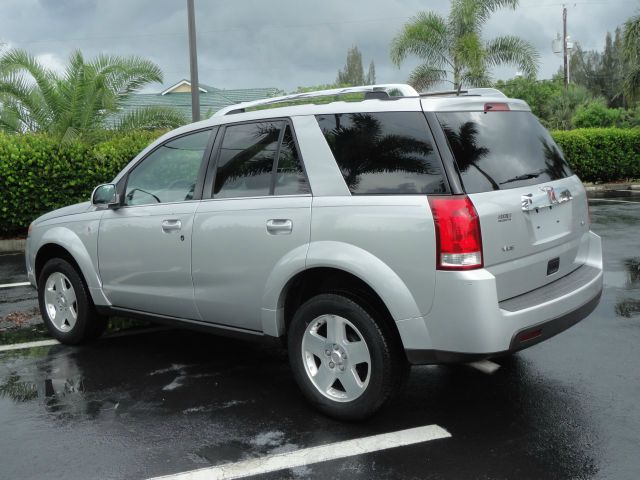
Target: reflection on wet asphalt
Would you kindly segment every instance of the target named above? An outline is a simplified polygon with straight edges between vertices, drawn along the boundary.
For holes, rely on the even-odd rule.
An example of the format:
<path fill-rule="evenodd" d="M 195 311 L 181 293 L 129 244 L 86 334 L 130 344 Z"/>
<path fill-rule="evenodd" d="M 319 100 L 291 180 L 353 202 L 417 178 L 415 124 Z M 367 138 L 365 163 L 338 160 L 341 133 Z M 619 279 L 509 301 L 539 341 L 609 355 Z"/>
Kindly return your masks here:
<path fill-rule="evenodd" d="M 106 340 L 78 348 L 56 346 L 0 355 L 0 478 L 143 478 L 428 424 L 437 424 L 451 432 L 452 438 L 274 473 L 260 478 L 402 478 L 635 479 L 640 468 L 640 356 L 637 349 L 640 342 L 640 243 L 637 239 L 640 223 L 640 205 L 594 202 L 591 207 L 593 229 L 602 236 L 605 250 L 605 291 L 598 309 L 578 326 L 540 345 L 498 362 L 504 366 L 491 376 L 463 366 L 414 368 L 405 392 L 397 402 L 366 423 L 352 424 L 336 422 L 317 414 L 302 398 L 294 383 L 283 350 L 184 331 L 165 331 Z"/>

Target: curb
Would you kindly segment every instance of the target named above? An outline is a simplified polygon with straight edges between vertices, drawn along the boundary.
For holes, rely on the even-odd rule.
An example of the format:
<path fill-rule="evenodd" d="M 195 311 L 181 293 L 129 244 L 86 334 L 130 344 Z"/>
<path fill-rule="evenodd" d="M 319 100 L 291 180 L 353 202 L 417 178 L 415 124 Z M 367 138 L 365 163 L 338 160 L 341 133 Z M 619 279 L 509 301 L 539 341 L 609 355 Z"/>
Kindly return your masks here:
<path fill-rule="evenodd" d="M 6 239 L 0 240 L 0 253 L 17 253 L 25 251 L 26 243 L 26 239 L 22 238 L 18 239 Z"/>
<path fill-rule="evenodd" d="M 588 192 L 596 192 L 612 190 L 640 190 L 640 184 L 599 184 L 595 185 L 585 185 L 585 190 Z"/>

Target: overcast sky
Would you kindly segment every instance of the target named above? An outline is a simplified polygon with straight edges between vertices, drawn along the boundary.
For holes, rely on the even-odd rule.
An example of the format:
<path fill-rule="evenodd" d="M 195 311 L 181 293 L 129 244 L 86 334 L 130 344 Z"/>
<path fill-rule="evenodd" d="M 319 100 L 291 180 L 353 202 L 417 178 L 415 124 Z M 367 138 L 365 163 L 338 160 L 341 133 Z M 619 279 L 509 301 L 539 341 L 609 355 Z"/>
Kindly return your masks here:
<path fill-rule="evenodd" d="M 419 10 L 432 10 L 446 15 L 450 2 L 439 0 L 195 0 L 200 82 L 222 88 L 275 87 L 289 91 L 301 86 L 335 82 L 337 70 L 344 65 L 347 49 L 355 44 L 362 50 L 365 69 L 371 59 L 375 62 L 378 83 L 404 83 L 416 61 L 408 61 L 398 70 L 389 60 L 389 43 L 405 22 Z M 53 68 L 61 69 L 72 50 L 79 49 L 88 57 L 101 53 L 144 56 L 158 63 L 163 71 L 166 85 L 189 76 L 186 0 L 0 0 L 0 41 L 8 46 L 27 49 Z M 504 34 L 518 35 L 533 43 L 542 56 L 539 78 L 548 78 L 561 66 L 561 58 L 551 53 L 551 41 L 562 28 L 562 3 L 555 0 L 522 0 L 517 11 L 499 10 L 485 26 L 484 35 L 487 39 Z M 587 49 L 602 49 L 606 32 L 613 30 L 633 14 L 640 13 L 640 0 L 579 0 L 568 4 L 569 35 Z M 495 78 L 512 78 L 516 68 L 507 67 L 494 71 Z M 146 91 L 159 91 L 162 87 L 155 85 Z"/>

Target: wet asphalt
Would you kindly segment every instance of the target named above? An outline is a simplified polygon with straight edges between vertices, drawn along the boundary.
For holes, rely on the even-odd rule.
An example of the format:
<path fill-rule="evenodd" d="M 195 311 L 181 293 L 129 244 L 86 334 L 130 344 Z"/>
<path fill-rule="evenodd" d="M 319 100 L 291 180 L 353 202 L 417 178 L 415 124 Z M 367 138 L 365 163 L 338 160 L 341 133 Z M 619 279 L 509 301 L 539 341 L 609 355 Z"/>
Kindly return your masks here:
<path fill-rule="evenodd" d="M 84 347 L 52 346 L 0 354 L 0 478 L 139 479 L 435 423 L 452 433 L 449 438 L 264 475 L 258 478 L 385 479 L 637 479 L 640 475 L 640 245 L 640 196 L 621 193 L 591 200 L 592 229 L 602 236 L 605 253 L 605 290 L 600 304 L 592 315 L 568 331 L 511 358 L 500 360 L 501 368 L 491 376 L 466 366 L 415 367 L 405 390 L 395 403 L 367 422 L 353 424 L 337 422 L 320 415 L 305 402 L 292 379 L 284 350 L 180 330 L 168 330 L 104 339 Z M 14 270 L 22 260 L 0 255 L 0 283 L 23 280 Z M 2 309 L 16 308 L 7 297 L 13 294 L 0 290 Z M 17 292 L 18 302 L 36 302 Z"/>

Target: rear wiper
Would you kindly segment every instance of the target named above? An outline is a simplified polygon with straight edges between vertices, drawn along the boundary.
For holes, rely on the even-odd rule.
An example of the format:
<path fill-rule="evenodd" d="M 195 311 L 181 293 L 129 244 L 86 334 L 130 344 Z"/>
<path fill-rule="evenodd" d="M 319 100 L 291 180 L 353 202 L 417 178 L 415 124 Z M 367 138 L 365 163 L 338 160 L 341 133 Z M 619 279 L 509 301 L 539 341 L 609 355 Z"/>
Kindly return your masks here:
<path fill-rule="evenodd" d="M 541 169 L 536 172 L 529 173 L 517 176 L 502 182 L 500 182 L 501 186 L 503 184 L 519 181 L 536 178 L 540 176 L 541 174 L 545 172 L 545 169 Z"/>

